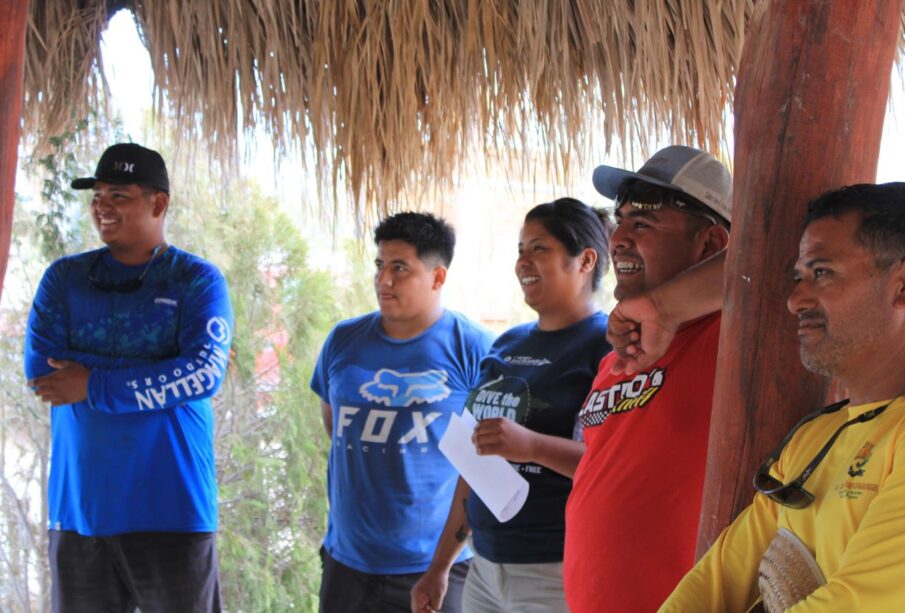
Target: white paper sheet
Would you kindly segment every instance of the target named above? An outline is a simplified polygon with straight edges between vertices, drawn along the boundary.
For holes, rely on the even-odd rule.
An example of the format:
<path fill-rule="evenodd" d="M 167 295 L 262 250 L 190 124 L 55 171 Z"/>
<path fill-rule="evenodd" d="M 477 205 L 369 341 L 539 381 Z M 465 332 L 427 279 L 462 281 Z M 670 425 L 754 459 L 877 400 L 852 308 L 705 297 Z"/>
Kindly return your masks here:
<path fill-rule="evenodd" d="M 446 431 L 439 443 L 439 448 L 468 484 L 500 522 L 505 522 L 515 516 L 526 501 L 530 485 L 512 466 L 507 460 L 498 455 L 478 456 L 471 438 L 476 422 L 471 413 L 466 409 L 461 416 L 453 415 Z"/>

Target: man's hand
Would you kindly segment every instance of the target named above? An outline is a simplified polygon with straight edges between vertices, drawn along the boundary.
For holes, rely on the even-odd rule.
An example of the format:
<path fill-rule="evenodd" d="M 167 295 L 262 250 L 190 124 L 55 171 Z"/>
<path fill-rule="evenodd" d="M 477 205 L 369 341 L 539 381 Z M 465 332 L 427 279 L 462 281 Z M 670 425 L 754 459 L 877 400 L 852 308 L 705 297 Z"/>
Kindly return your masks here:
<path fill-rule="evenodd" d="M 512 462 L 534 462 L 534 441 L 537 434 L 507 418 L 488 418 L 479 421 L 472 436 L 472 441 L 475 445 L 478 455 L 499 455 Z"/>
<path fill-rule="evenodd" d="M 608 321 L 607 340 L 612 345 L 617 357 L 611 369 L 612 374 L 633 374 L 650 366 L 665 354 L 674 337 L 680 322 L 673 322 L 663 313 L 649 292 L 633 297 L 624 299 L 618 303 L 610 315 Z"/>
<path fill-rule="evenodd" d="M 448 588 L 448 573 L 441 570 L 436 570 L 429 568 L 413 587 L 411 591 L 410 601 L 412 613 L 434 613 L 440 610 Z"/>
<path fill-rule="evenodd" d="M 57 371 L 55 372 L 29 381 L 29 385 L 34 389 L 36 395 L 40 397 L 42 401 L 48 402 L 53 406 L 69 404 L 86 400 L 87 398 L 89 376 L 91 371 L 78 363 L 65 360 L 57 360 L 50 358 L 47 363 Z"/>

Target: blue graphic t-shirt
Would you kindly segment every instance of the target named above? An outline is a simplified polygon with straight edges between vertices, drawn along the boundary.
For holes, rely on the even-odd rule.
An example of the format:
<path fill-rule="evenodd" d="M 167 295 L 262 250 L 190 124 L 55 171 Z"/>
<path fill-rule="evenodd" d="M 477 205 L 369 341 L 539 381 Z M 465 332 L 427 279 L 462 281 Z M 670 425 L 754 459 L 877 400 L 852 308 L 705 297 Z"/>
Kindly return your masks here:
<path fill-rule="evenodd" d="M 30 314 L 25 342 L 25 371 L 28 379 L 52 373 L 47 358 L 77 361 L 91 370 L 86 401 L 51 408 L 52 450 L 48 488 L 50 529 L 75 531 L 83 535 L 102 536 L 141 531 L 208 532 L 217 528 L 217 494 L 213 448 L 213 416 L 210 400 L 225 376 L 233 321 L 226 281 L 212 264 L 171 246 L 153 261 L 136 292 L 109 291 L 108 285 L 136 279 L 147 267 L 121 265 L 104 249 L 62 258 L 47 269 L 37 291 Z"/>
<path fill-rule="evenodd" d="M 447 517 L 458 475 L 437 447 L 452 414 L 460 414 L 469 390 L 478 380 L 480 363 L 493 341 L 489 333 L 458 314 L 447 311 L 433 326 L 415 338 L 401 340 L 383 334 L 379 311 L 339 323 L 329 335 L 321 351 L 310 386 L 332 409 L 334 429 L 328 467 L 329 518 L 324 547 L 340 563 L 363 572 L 378 574 L 401 574 L 423 572 L 430 562 Z M 458 560 L 467 559 L 471 554 L 466 550 Z"/>
<path fill-rule="evenodd" d="M 601 358 L 612 349 L 605 339 L 607 315 L 598 312 L 581 321 L 558 331 L 541 331 L 535 322 L 514 327 L 499 337 L 482 363 L 480 384 L 468 394 L 466 406 L 478 420 L 494 417 L 508 418 L 536 432 L 580 440 L 577 416 L 594 380 Z M 530 485 L 528 498 L 521 510 L 508 522 L 500 523 L 474 492 L 468 497 L 467 512 L 476 552 L 493 563 L 544 563 L 562 561 L 565 529 L 565 506 L 573 481 L 559 473 L 533 463 L 513 464 Z"/>

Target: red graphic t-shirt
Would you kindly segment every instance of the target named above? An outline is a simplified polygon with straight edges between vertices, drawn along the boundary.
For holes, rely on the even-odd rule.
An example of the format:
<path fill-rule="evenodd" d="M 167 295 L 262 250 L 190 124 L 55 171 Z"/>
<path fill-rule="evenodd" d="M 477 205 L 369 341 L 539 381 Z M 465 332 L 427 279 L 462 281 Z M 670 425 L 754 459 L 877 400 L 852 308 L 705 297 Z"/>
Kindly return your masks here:
<path fill-rule="evenodd" d="M 609 374 L 615 353 L 604 358 L 579 417 L 587 449 L 577 469 L 566 511 L 564 574 L 566 597 L 572 613 L 615 611 L 623 613 L 656 611 L 694 562 L 706 460 L 720 320 L 718 312 L 681 327 L 665 356 L 645 371 L 631 376 Z"/>

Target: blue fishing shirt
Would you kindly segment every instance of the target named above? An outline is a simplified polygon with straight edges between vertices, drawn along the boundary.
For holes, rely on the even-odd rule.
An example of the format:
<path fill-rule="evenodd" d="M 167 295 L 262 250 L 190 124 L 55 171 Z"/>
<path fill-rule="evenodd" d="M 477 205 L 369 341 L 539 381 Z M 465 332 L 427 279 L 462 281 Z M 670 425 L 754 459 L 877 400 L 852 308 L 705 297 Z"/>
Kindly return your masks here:
<path fill-rule="evenodd" d="M 106 248 L 58 259 L 45 272 L 34 299 L 25 340 L 25 372 L 28 380 L 54 372 L 47 358 L 76 361 L 91 370 L 86 401 L 50 407 L 52 443 L 48 495 L 50 529 L 75 531 L 85 536 L 105 536 L 137 531 L 210 532 L 217 528 L 217 492 L 213 446 L 213 413 L 210 400 L 225 377 L 234 320 L 226 282 L 215 266 L 198 257 L 171 246 L 152 262 L 137 292 L 102 291 L 88 276 L 103 283 L 119 283 L 139 277 L 147 265 L 127 266 L 116 261 Z"/>

